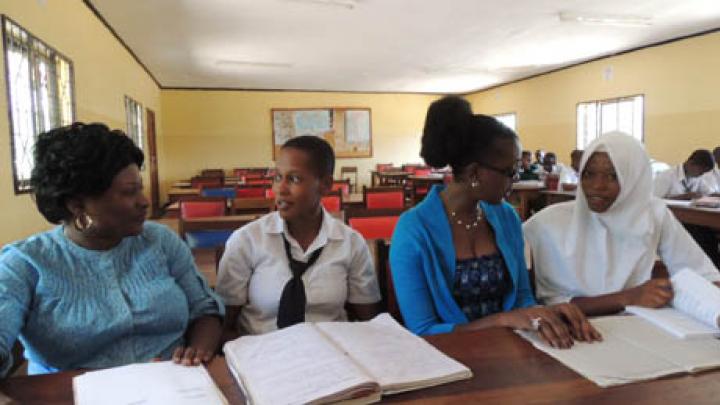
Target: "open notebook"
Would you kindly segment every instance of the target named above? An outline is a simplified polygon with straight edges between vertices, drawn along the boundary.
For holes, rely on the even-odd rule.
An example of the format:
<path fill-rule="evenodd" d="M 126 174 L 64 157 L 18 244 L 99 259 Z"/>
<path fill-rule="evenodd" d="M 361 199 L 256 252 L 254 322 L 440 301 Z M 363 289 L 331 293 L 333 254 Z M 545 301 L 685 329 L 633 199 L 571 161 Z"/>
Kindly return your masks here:
<path fill-rule="evenodd" d="M 205 368 L 201 366 L 190 367 L 176 364 L 170 361 L 134 364 L 85 373 L 73 378 L 73 388 L 76 405 L 93 405 L 97 404 L 112 405 L 127 405 L 131 404 L 154 405 L 172 404 L 177 405 L 222 405 L 228 403 L 213 381 Z"/>
<path fill-rule="evenodd" d="M 639 317 L 630 315 L 620 315 L 592 319 L 591 323 L 603 336 L 603 341 L 592 343 L 576 342 L 571 349 L 556 349 L 549 346 L 534 332 L 518 331 L 516 332 L 531 342 L 534 346 L 595 383 L 601 387 L 605 387 L 652 379 L 679 373 L 691 373 L 720 367 L 720 340 L 710 337 L 687 340 L 678 339 L 666 333 L 659 333 L 657 327 Z"/>
<path fill-rule="evenodd" d="M 694 339 L 709 336 L 720 336 L 720 289 L 696 273 L 688 269 L 683 269 L 671 277 L 674 294 L 671 308 L 655 309 L 631 306 L 627 307 L 625 311 L 638 315 L 676 337 L 684 339 Z"/>
<path fill-rule="evenodd" d="M 367 322 L 336 322 L 304 323 L 263 335 L 245 336 L 227 343 L 224 348 L 228 364 L 251 404 L 291 404 L 345 401 L 368 403 L 379 401 L 381 394 L 389 394 L 423 388 L 472 377 L 471 370 L 447 356 L 422 339 L 410 333 L 387 314 L 382 314 Z"/>

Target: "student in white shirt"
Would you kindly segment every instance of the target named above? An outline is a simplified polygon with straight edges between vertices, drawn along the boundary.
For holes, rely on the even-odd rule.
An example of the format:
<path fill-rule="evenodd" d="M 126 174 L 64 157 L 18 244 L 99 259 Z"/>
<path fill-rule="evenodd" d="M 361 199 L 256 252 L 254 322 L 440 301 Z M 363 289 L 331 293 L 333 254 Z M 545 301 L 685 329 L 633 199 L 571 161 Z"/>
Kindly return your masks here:
<path fill-rule="evenodd" d="M 698 149 L 692 153 L 684 163 L 670 170 L 658 174 L 654 180 L 654 193 L 657 197 L 669 199 L 688 200 L 712 193 L 706 182 L 702 179 L 703 174 L 713 169 L 715 165 L 712 154 L 708 150 L 702 149 Z"/>
<path fill-rule="evenodd" d="M 524 224 L 523 229 L 531 250 L 536 279 L 536 292 L 539 300 L 547 304 L 571 301 L 589 315 L 605 314 L 620 311 L 627 305 L 662 307 L 672 299 L 671 286 L 668 279 L 650 279 L 657 253 L 672 274 L 687 266 L 720 286 L 720 274 L 711 262 L 661 200 L 652 195 L 652 178 L 649 159 L 642 145 L 631 136 L 615 133 L 601 136 L 587 147 L 581 166 L 581 180 L 575 201 L 553 205 L 534 215 Z"/>
<path fill-rule="evenodd" d="M 571 164 L 569 167 L 558 163 L 559 170 L 560 182 L 564 190 L 575 190 L 579 180 L 579 169 L 583 154 L 582 150 L 575 149 L 571 153 Z"/>
<path fill-rule="evenodd" d="M 720 146 L 713 149 L 713 155 L 715 162 L 715 167 L 703 175 L 703 180 L 708 187 L 711 193 L 716 194 L 720 193 Z"/>
<path fill-rule="evenodd" d="M 372 259 L 365 241 L 361 235 L 327 213 L 321 205 L 321 197 L 331 189 L 334 169 L 334 154 L 329 144 L 320 138 L 312 136 L 303 136 L 290 139 L 280 150 L 276 165 L 277 172 L 273 185 L 278 210 L 263 217 L 235 231 L 228 241 L 220 263 L 216 290 L 226 303 L 226 336 L 235 332 L 243 334 L 260 334 L 303 321 L 343 321 L 348 319 L 345 307 L 358 319 L 367 320 L 379 313 L 380 294 Z M 300 277 L 293 278 L 287 250 L 295 261 L 310 263 L 316 260 Z M 306 299 L 287 305 L 285 293 L 301 300 L 296 294 L 304 295 Z"/>

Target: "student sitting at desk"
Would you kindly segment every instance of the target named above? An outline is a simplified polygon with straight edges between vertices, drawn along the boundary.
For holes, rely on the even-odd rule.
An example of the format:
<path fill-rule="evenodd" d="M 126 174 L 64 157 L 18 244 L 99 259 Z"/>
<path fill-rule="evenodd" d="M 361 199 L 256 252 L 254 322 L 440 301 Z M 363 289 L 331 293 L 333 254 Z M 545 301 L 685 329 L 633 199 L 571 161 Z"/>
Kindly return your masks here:
<path fill-rule="evenodd" d="M 321 197 L 332 189 L 335 160 L 333 150 L 327 142 L 315 136 L 300 136 L 287 141 L 280 150 L 276 165 L 277 170 L 273 185 L 277 210 L 235 231 L 228 241 L 220 265 L 216 288 L 227 304 L 226 333 L 228 338 L 241 334 L 261 334 L 305 321 L 347 321 L 346 306 L 357 319 L 368 320 L 379 312 L 380 293 L 372 259 L 367 244 L 360 234 L 333 217 L 322 207 Z"/>
<path fill-rule="evenodd" d="M 692 269 L 711 281 L 720 282 L 720 274 L 711 262 L 669 210 L 664 202 L 652 195 L 652 178 L 649 159 L 642 145 L 630 136 L 617 133 L 601 136 L 587 147 L 581 166 L 581 181 L 575 201 L 552 205 L 533 216 L 524 225 L 524 232 L 531 249 L 536 279 L 537 295 L 541 301 L 550 304 L 569 302 L 576 304 L 588 315 L 599 315 L 621 311 L 627 304 L 661 308 L 671 300 L 672 292 L 669 279 L 651 279 L 651 273 L 657 253 L 672 274 L 686 267 Z"/>
<path fill-rule="evenodd" d="M 144 158 L 141 150 L 122 132 L 109 130 L 105 125 L 76 123 L 40 135 L 35 146 L 31 183 L 38 210 L 50 222 L 62 225 L 5 247 L 0 255 L 0 375 L 4 375 L 11 365 L 11 350 L 18 335 L 24 347 L 30 375 L 70 369 L 112 367 L 159 358 L 194 364 L 210 360 L 219 345 L 223 307 L 197 271 L 191 252 L 173 231 L 161 225 L 145 222 L 149 202 L 144 195 L 140 170 Z"/>
<path fill-rule="evenodd" d="M 433 103 L 428 110 L 422 141 L 422 156 L 427 164 L 433 167 L 452 166 L 454 178 L 448 186 L 435 186 L 421 203 L 401 216 L 394 232 L 390 252 L 391 267 L 397 299 L 406 325 L 414 333 L 423 335 L 503 326 L 520 329 L 536 329 L 551 346 L 565 348 L 572 346 L 573 338 L 591 341 L 600 337 L 575 305 L 569 304 L 547 307 L 537 307 L 529 284 L 528 270 L 525 263 L 520 221 L 514 209 L 503 200 L 517 179 L 520 153 L 517 137 L 514 132 L 490 116 L 473 115 L 467 101 L 457 97 L 447 97 Z"/>
<path fill-rule="evenodd" d="M 654 180 L 654 193 L 657 197 L 669 199 L 688 200 L 712 193 L 711 190 L 702 177 L 705 173 L 712 170 L 715 166 L 712 154 L 708 150 L 702 149 L 698 149 L 693 152 L 683 164 L 679 165 L 672 169 L 658 174 Z"/>
<path fill-rule="evenodd" d="M 532 163 L 532 151 L 526 150 L 522 151 L 521 160 L 521 164 L 519 170 L 519 180 L 523 181 L 528 180 L 539 180 L 539 176 L 540 166 Z"/>
<path fill-rule="evenodd" d="M 711 193 L 715 195 L 720 195 L 720 145 L 713 150 L 713 156 L 715 163 L 714 168 L 703 175 L 703 180 L 707 185 Z"/>

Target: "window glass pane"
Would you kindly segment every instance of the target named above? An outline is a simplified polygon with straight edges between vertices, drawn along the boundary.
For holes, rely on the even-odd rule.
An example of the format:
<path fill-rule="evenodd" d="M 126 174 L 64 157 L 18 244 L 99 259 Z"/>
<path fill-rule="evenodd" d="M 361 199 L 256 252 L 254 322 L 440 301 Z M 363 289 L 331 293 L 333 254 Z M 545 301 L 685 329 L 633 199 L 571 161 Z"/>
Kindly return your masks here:
<path fill-rule="evenodd" d="M 504 114 L 494 115 L 495 118 L 506 126 L 514 131 L 516 131 L 516 114 L 514 113 L 506 113 L 508 114 Z"/>
<path fill-rule="evenodd" d="M 601 104 L 600 119 L 601 117 L 600 123 L 601 121 L 600 133 L 603 134 L 618 130 L 618 107 L 616 102 L 603 102 Z"/>
<path fill-rule="evenodd" d="M 72 80 L 72 64 L 48 46 L 8 19 L 4 19 L 3 28 L 5 32 L 6 72 L 10 98 L 9 105 L 12 126 L 11 137 L 13 160 L 12 164 L 16 192 L 29 190 L 29 180 L 33 166 L 32 151 L 36 137 L 40 133 L 62 125 L 68 125 L 73 121 Z"/>

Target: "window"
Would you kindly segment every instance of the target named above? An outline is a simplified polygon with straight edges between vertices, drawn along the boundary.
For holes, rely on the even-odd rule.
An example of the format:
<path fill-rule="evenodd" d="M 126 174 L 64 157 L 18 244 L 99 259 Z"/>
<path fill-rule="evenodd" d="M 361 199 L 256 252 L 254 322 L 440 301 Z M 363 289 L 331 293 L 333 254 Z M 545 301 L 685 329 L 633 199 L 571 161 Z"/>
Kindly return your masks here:
<path fill-rule="evenodd" d="M 144 123 L 142 111 L 142 105 L 131 98 L 125 95 L 125 103 L 127 127 L 127 134 L 135 143 L 140 149 L 143 149 L 143 135 Z"/>
<path fill-rule="evenodd" d="M 5 70 L 8 89 L 12 162 L 15 193 L 31 191 L 29 182 L 33 165 L 33 147 L 38 134 L 57 127 L 71 124 L 74 119 L 73 71 L 72 62 L 7 18 L 3 16 L 2 21 L 5 50 Z"/>
<path fill-rule="evenodd" d="M 502 114 L 494 115 L 494 119 L 495 118 L 502 123 L 514 131 L 516 131 L 516 122 L 517 118 L 515 113 L 504 113 L 506 114 Z"/>
<path fill-rule="evenodd" d="M 613 99 L 579 103 L 577 107 L 577 149 L 584 149 L 588 144 L 601 135 L 614 131 L 621 131 L 631 135 L 642 142 L 644 137 L 643 132 L 644 96 L 639 95 Z"/>

